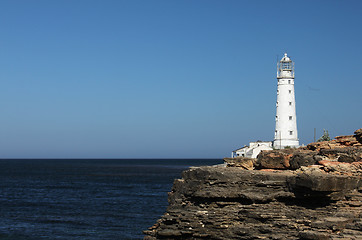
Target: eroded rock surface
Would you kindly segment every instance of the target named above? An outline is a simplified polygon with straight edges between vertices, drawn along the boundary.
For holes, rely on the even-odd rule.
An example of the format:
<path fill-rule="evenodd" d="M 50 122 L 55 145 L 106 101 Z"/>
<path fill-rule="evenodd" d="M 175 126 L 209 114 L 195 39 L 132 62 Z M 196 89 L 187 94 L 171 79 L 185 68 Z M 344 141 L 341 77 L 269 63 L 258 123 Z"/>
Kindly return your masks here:
<path fill-rule="evenodd" d="M 158 220 L 156 224 L 145 231 L 145 239 L 287 239 L 362 239 L 362 171 L 360 159 L 360 139 L 355 144 L 356 132 L 354 136 L 340 137 L 331 144 L 323 143 L 309 147 L 291 150 L 280 150 L 265 152 L 255 161 L 248 159 L 226 159 L 226 166 L 216 166 L 194 167 L 184 172 L 181 179 L 175 180 L 172 190 L 169 194 L 169 206 L 166 213 Z M 258 170 L 246 170 L 254 168 Z"/>
<path fill-rule="evenodd" d="M 269 171 L 245 170 L 238 168 L 214 167 L 200 167 L 189 169 L 183 173 L 182 179 L 176 180 L 172 190 L 169 194 L 169 206 L 165 215 L 149 230 L 144 232 L 148 235 L 144 239 L 290 239 L 362 239 L 362 183 L 360 178 L 356 176 L 334 175 L 319 171 Z"/>

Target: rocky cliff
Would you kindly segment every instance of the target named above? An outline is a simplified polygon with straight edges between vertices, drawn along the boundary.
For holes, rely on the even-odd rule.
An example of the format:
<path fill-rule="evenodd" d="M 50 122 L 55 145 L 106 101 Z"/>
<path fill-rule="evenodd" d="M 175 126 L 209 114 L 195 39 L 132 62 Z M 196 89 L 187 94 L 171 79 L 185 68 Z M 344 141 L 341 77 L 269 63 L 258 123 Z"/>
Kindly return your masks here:
<path fill-rule="evenodd" d="M 158 220 L 156 224 L 145 231 L 145 239 L 362 239 L 362 130 L 356 130 L 355 135 L 340 137 L 328 142 L 313 143 L 304 148 L 267 151 L 261 153 L 256 160 L 247 158 L 227 159 L 224 166 L 216 166 L 194 167 L 184 172 L 181 179 L 175 180 L 173 188 L 169 195 L 169 206 L 166 213 Z"/>

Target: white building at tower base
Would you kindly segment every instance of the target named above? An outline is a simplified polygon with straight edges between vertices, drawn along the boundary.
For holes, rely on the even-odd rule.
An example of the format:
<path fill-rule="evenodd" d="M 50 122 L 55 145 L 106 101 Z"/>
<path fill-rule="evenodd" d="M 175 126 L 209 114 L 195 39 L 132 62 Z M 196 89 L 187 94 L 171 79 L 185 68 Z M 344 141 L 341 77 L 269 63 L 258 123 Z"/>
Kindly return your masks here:
<path fill-rule="evenodd" d="M 257 141 L 255 142 L 251 142 L 250 141 L 249 146 L 245 146 L 241 148 L 234 150 L 231 155 L 232 158 L 237 157 L 241 157 L 256 158 L 259 153 L 263 150 L 272 150 L 272 142 L 270 141 Z"/>

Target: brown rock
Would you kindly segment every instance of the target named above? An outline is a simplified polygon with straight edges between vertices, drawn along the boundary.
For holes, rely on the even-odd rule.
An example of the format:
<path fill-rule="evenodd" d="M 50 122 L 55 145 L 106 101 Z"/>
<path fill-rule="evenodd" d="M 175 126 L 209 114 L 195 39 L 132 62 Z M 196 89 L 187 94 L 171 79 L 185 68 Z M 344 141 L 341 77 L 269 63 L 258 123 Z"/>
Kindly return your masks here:
<path fill-rule="evenodd" d="M 359 143 L 362 143 L 362 128 L 359 129 L 354 132 L 356 138 Z"/>
<path fill-rule="evenodd" d="M 321 149 L 319 152 L 319 154 L 326 157 L 331 160 L 337 160 L 340 154 L 343 153 L 347 153 L 347 151 L 343 148 L 336 148 L 332 149 Z"/>
<path fill-rule="evenodd" d="M 249 170 L 253 170 L 254 169 L 254 165 L 255 159 L 251 158 L 241 157 L 238 157 L 234 158 L 224 158 L 224 161 L 227 165 L 227 167 L 239 167 L 243 169 Z"/>
<path fill-rule="evenodd" d="M 323 193 L 332 192 L 336 192 L 356 189 L 359 184 L 359 178 L 355 177 L 352 177 L 344 175 L 338 175 L 330 174 L 323 172 L 317 171 L 311 172 L 304 172 L 298 173 L 294 185 L 292 182 L 290 186 L 303 187 L 304 189 L 308 189 L 315 192 L 325 192 Z M 335 166 L 342 165 L 337 162 L 331 162 L 331 165 L 326 166 Z M 352 164 L 347 164 L 350 165 Z"/>
<path fill-rule="evenodd" d="M 317 152 L 309 150 L 299 150 L 294 153 L 289 162 L 290 162 L 290 169 L 297 169 L 301 167 L 302 166 L 308 166 L 313 165 L 317 163 L 317 161 L 315 157 L 317 154 Z"/>
<path fill-rule="evenodd" d="M 157 233 L 159 235 L 157 236 L 164 237 L 177 237 L 182 236 L 181 232 L 177 230 L 169 229 L 165 229 L 163 230 L 162 230 Z"/>
<path fill-rule="evenodd" d="M 285 149 L 281 150 L 263 151 L 258 155 L 256 165 L 258 168 L 265 169 L 288 169 L 290 166 L 290 162 L 289 164 L 290 159 L 293 155 L 294 149 Z"/>
<path fill-rule="evenodd" d="M 321 161 L 318 162 L 318 163 L 324 166 L 326 171 L 329 172 L 337 172 L 342 174 L 357 175 L 361 175 L 362 173 L 362 162 L 354 162 L 350 163 L 333 161 L 323 160 Z"/>
<path fill-rule="evenodd" d="M 355 136 L 353 135 L 349 135 L 347 136 L 339 136 L 335 137 L 337 143 L 344 146 L 353 146 L 353 145 L 358 143 L 358 142 Z"/>
<path fill-rule="evenodd" d="M 315 151 L 320 151 L 322 149 L 332 149 L 337 147 L 341 145 L 337 143 L 336 140 L 331 140 L 333 141 L 327 141 L 317 142 L 311 143 L 307 145 L 307 149 Z"/>
<path fill-rule="evenodd" d="M 349 147 L 338 147 L 340 148 L 328 149 L 321 149 L 319 154 L 328 158 L 331 160 L 335 160 L 341 162 L 357 162 L 361 161 L 362 157 L 362 150 L 361 148 Z"/>
<path fill-rule="evenodd" d="M 307 149 L 315 151 L 319 151 L 325 149 L 330 149 L 348 147 L 352 146 L 357 147 L 358 147 L 362 146 L 362 129 L 359 129 L 355 131 L 355 135 L 339 136 L 335 137 L 335 139 L 330 141 L 315 142 L 307 145 Z"/>
<path fill-rule="evenodd" d="M 323 160 L 318 162 L 320 165 L 327 166 L 334 166 L 342 164 L 346 164 L 345 163 L 341 163 L 336 161 Z"/>
<path fill-rule="evenodd" d="M 299 235 L 300 239 L 305 240 L 327 240 L 331 239 L 329 234 L 325 232 L 309 231 L 302 231 L 304 232 L 300 232 Z"/>
<path fill-rule="evenodd" d="M 338 160 L 337 158 L 338 162 L 345 162 L 350 163 L 352 162 L 359 161 L 355 159 L 354 156 L 353 156 L 346 154 L 341 154 L 338 158 Z"/>

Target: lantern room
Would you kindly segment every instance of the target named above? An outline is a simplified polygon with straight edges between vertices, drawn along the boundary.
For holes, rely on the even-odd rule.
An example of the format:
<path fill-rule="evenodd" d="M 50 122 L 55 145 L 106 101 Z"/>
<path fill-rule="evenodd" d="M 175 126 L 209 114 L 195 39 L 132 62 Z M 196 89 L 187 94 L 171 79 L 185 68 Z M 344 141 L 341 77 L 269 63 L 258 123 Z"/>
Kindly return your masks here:
<path fill-rule="evenodd" d="M 281 78 L 290 77 L 294 78 L 294 63 L 287 55 L 287 53 L 285 53 L 282 59 L 278 62 L 277 67 L 277 78 Z"/>

